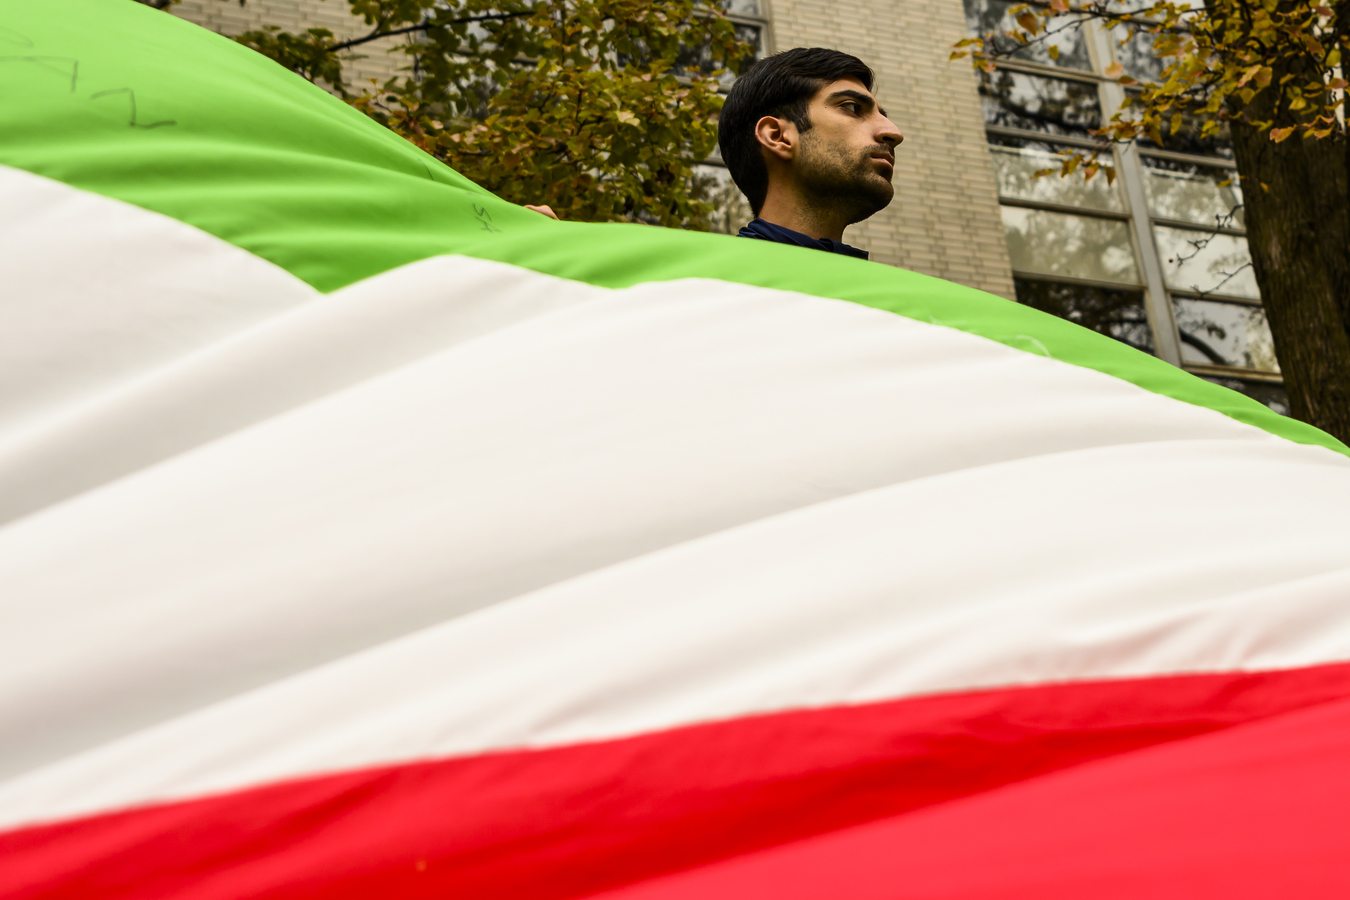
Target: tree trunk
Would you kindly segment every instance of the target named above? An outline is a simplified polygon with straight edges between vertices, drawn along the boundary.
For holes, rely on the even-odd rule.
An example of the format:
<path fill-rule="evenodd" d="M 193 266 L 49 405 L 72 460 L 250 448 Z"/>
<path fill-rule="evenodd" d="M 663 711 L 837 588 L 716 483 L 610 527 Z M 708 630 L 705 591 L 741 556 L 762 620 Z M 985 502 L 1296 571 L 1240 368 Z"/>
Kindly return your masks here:
<path fill-rule="evenodd" d="M 1266 134 L 1240 121 L 1230 123 L 1245 205 L 1248 240 L 1256 279 L 1262 295 L 1293 415 L 1350 444 L 1350 195 L 1347 190 L 1347 141 L 1336 137 L 1316 141 L 1296 135 L 1276 145 Z M 1257 118 L 1270 118 L 1270 110 L 1252 109 Z"/>

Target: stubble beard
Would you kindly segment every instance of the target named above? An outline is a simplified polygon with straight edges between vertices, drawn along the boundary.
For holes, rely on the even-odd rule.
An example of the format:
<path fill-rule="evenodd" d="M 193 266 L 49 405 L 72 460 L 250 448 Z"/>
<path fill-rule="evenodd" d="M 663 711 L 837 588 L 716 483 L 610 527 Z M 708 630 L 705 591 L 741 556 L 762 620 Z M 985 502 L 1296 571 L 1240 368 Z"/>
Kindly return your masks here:
<path fill-rule="evenodd" d="M 890 181 L 878 172 L 873 156 L 879 148 L 873 147 L 854 155 L 839 147 L 826 145 L 808 131 L 803 135 L 797 183 L 815 207 L 839 212 L 851 224 L 865 220 L 888 205 L 894 197 L 894 188 Z"/>

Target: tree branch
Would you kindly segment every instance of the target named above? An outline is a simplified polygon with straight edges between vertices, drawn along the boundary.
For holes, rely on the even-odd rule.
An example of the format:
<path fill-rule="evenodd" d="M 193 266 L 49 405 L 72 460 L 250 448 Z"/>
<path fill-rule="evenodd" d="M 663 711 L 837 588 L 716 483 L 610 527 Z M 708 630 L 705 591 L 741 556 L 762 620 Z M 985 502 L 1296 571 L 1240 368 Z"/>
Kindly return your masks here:
<path fill-rule="evenodd" d="M 417 25 L 385 31 L 378 29 L 365 36 L 338 43 L 327 49 L 327 52 L 334 53 L 385 37 L 402 35 L 435 28 L 443 28 L 451 25 L 494 20 L 503 20 L 533 15 L 532 11 L 523 12 L 492 14 L 454 19 L 436 24 L 427 19 Z"/>
<path fill-rule="evenodd" d="M 1178 333 L 1180 341 L 1193 347 L 1209 359 L 1214 365 L 1232 365 L 1224 357 L 1212 349 L 1209 345 L 1199 338 L 1179 328 Z"/>

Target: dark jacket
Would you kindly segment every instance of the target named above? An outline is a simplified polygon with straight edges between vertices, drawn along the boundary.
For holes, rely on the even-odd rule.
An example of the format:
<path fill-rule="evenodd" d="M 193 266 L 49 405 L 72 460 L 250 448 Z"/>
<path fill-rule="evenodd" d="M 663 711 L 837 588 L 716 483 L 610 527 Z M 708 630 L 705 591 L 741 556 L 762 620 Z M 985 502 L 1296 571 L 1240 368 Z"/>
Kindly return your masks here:
<path fill-rule="evenodd" d="M 756 218 L 739 231 L 739 236 L 801 246 L 833 253 L 838 253 L 866 260 L 870 257 L 867 252 L 843 243 L 825 239 L 815 239 L 795 231 Z"/>

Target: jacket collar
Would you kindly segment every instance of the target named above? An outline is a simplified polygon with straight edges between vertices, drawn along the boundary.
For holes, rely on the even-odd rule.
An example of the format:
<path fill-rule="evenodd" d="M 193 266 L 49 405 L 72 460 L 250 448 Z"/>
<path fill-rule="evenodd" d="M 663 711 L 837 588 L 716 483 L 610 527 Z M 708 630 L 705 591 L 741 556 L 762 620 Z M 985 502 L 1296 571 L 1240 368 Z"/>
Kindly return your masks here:
<path fill-rule="evenodd" d="M 817 239 L 766 221 L 757 217 L 739 231 L 739 236 L 795 245 L 847 255 L 865 260 L 869 258 L 868 252 L 843 243 L 827 239 Z"/>

